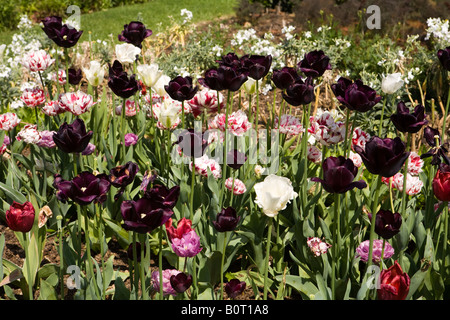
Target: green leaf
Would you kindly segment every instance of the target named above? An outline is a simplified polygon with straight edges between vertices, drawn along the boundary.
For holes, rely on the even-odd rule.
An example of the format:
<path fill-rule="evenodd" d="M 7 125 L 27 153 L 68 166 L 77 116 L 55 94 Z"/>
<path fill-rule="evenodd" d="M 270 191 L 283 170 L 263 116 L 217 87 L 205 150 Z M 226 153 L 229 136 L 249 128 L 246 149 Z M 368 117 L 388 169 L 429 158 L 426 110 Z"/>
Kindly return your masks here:
<path fill-rule="evenodd" d="M 420 286 L 424 283 L 425 277 L 427 275 L 427 271 L 423 271 L 420 269 L 411 277 L 410 282 L 410 287 L 406 300 L 412 299 L 413 296 Z"/>
<path fill-rule="evenodd" d="M 57 300 L 57 294 L 55 289 L 48 281 L 41 279 L 40 280 L 40 294 L 38 300 Z"/>
<path fill-rule="evenodd" d="M 4 191 L 7 197 L 14 201 L 18 202 L 22 204 L 26 202 L 27 200 L 25 196 L 24 195 L 13 188 L 1 182 L 0 183 L 0 189 Z"/>
<path fill-rule="evenodd" d="M 117 277 L 115 280 L 114 285 L 115 283 L 115 291 L 113 296 L 113 300 L 130 300 L 130 292 L 126 287 L 121 277 Z"/>

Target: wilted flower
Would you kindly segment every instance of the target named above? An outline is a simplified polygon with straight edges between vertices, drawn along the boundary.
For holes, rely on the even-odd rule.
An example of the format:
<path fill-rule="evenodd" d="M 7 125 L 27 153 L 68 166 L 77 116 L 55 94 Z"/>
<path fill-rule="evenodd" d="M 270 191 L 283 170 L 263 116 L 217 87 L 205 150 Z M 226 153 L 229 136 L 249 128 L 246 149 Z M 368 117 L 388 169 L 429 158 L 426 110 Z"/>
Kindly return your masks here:
<path fill-rule="evenodd" d="M 402 74 L 400 73 L 394 73 L 392 74 L 388 74 L 387 76 L 383 76 L 381 84 L 381 89 L 384 93 L 388 94 L 392 94 L 398 91 L 404 84 L 404 80 L 402 80 Z"/>
<path fill-rule="evenodd" d="M 75 119 L 72 124 L 63 123 L 60 127 L 57 132 L 53 134 L 53 140 L 58 147 L 58 148 L 67 153 L 79 153 L 83 152 L 86 148 L 93 134 L 92 131 L 87 132 L 83 119 Z"/>
<path fill-rule="evenodd" d="M 437 55 L 439 60 L 444 68 L 445 69 L 448 71 L 450 71 L 450 47 L 445 47 L 447 48 L 438 50 Z"/>
<path fill-rule="evenodd" d="M 108 85 L 111 90 L 118 96 L 122 98 L 127 99 L 135 94 L 138 90 L 138 85 L 135 79 L 135 74 L 128 77 L 127 73 L 123 70 L 122 64 L 117 60 L 115 60 L 112 66 L 109 66 L 109 76 Z"/>
<path fill-rule="evenodd" d="M 69 199 L 81 205 L 87 205 L 93 202 L 96 203 L 102 203 L 106 201 L 107 195 L 111 185 L 108 176 L 104 174 L 99 174 L 95 175 L 87 171 L 83 171 L 71 180 L 63 180 L 59 174 L 56 174 L 53 185 L 57 191 L 56 195 L 59 200 L 64 203 Z"/>
<path fill-rule="evenodd" d="M 142 48 L 142 43 L 144 39 L 152 35 L 152 30 L 146 29 L 145 25 L 141 22 L 137 21 L 133 21 L 128 24 L 124 24 L 124 30 L 118 36 L 118 40 L 125 42 L 130 43 L 137 47 Z"/>
<path fill-rule="evenodd" d="M 357 80 L 352 83 L 352 81 L 346 78 L 340 77 L 336 84 L 332 84 L 331 88 L 338 101 L 344 106 L 351 110 L 362 112 L 366 112 L 368 111 L 379 102 L 382 100 L 381 96 L 378 96 L 375 90 L 368 86 L 363 84 L 362 80 Z"/>
<path fill-rule="evenodd" d="M 76 45 L 83 32 L 76 29 L 66 24 L 62 24 L 62 17 L 52 16 L 50 17 L 46 17 L 42 22 L 44 26 L 42 29 L 51 40 L 55 42 L 58 46 L 66 48 L 72 47 Z"/>
<path fill-rule="evenodd" d="M 354 149 L 361 157 L 367 169 L 373 174 L 378 174 L 384 177 L 390 177 L 396 174 L 400 170 L 410 153 L 405 151 L 405 144 L 397 137 L 393 139 L 389 138 L 382 139 L 373 135 L 366 144 L 364 149 L 355 145 Z"/>
<path fill-rule="evenodd" d="M 402 132 L 416 133 L 424 126 L 429 122 L 425 118 L 425 109 L 422 105 L 418 105 L 414 108 L 414 112 L 410 114 L 410 111 L 403 101 L 400 101 L 397 106 L 397 113 L 391 115 L 391 120 L 397 129 Z"/>
<path fill-rule="evenodd" d="M 224 289 L 228 296 L 232 299 L 234 299 L 241 294 L 242 294 L 246 287 L 246 285 L 245 281 L 241 281 L 237 279 L 232 279 L 225 283 Z"/>
<path fill-rule="evenodd" d="M 132 44 L 128 43 L 125 43 L 121 44 L 117 44 L 115 47 L 115 52 L 117 60 L 121 62 L 122 64 L 127 63 L 132 63 L 136 61 L 141 51 L 141 49 Z"/>
<path fill-rule="evenodd" d="M 440 164 L 436 174 L 432 182 L 432 185 L 434 194 L 438 200 L 443 201 L 450 201 L 450 166 L 446 164 Z"/>
<path fill-rule="evenodd" d="M 192 78 L 188 76 L 186 77 L 178 76 L 173 79 L 166 85 L 165 84 L 165 89 L 169 96 L 173 99 L 179 101 L 184 101 L 192 99 L 198 91 L 198 86 L 193 86 L 192 82 Z"/>
<path fill-rule="evenodd" d="M 368 262 L 370 242 L 370 240 L 365 240 L 357 247 L 356 252 L 356 256 L 360 258 L 364 262 Z M 383 247 L 383 240 L 375 239 L 373 242 L 372 261 L 375 263 L 379 263 L 381 260 L 381 255 Z M 384 247 L 383 259 L 387 259 L 391 257 L 394 253 L 394 248 L 386 241 Z"/>
<path fill-rule="evenodd" d="M 307 242 L 307 244 L 310 249 L 314 255 L 315 256 L 319 256 L 326 253 L 331 246 L 331 245 L 317 237 L 308 237 Z"/>
<path fill-rule="evenodd" d="M 45 205 L 44 207 L 40 209 L 38 219 L 38 226 L 39 228 L 43 227 L 46 223 L 48 219 L 52 217 L 53 213 L 49 206 Z"/>
<path fill-rule="evenodd" d="M 283 99 L 291 105 L 293 106 L 306 105 L 312 102 L 315 98 L 314 87 L 312 83 L 312 78 L 308 77 L 305 81 L 299 79 L 294 83 L 289 86 L 282 94 Z"/>
<path fill-rule="evenodd" d="M 181 293 L 185 292 L 192 284 L 192 276 L 190 275 L 186 275 L 185 273 L 181 272 L 180 273 L 172 275 L 171 275 L 170 279 L 170 283 L 172 287 L 176 292 Z"/>
<path fill-rule="evenodd" d="M 280 211 L 285 209 L 288 203 L 298 195 L 293 189 L 291 181 L 287 178 L 271 174 L 265 178 L 263 182 L 256 183 L 254 186 L 254 189 L 256 193 L 255 203 L 263 210 L 263 213 L 270 217 L 275 217 Z"/>
<path fill-rule="evenodd" d="M 120 196 L 124 193 L 126 187 L 133 182 L 136 175 L 139 170 L 138 165 L 134 162 L 130 161 L 123 165 L 117 166 L 111 169 L 109 177 L 111 184 L 115 187 L 119 189 L 115 196 L 113 197 L 116 202 Z"/>
<path fill-rule="evenodd" d="M 29 70 L 33 72 L 44 71 L 50 66 L 53 64 L 55 60 L 50 58 L 52 57 L 44 50 L 39 50 L 35 51 L 32 51 L 27 53 L 24 57 L 22 61 L 22 65 L 23 65 Z"/>
<path fill-rule="evenodd" d="M 45 104 L 41 109 L 43 113 L 49 116 L 55 116 L 59 114 L 64 113 L 66 110 L 60 106 L 59 102 L 57 101 L 50 101 L 46 103 Z"/>
<path fill-rule="evenodd" d="M 80 90 L 76 91 L 78 92 L 74 92 L 62 93 L 59 97 L 58 102 L 60 107 L 67 111 L 71 112 L 73 115 L 78 116 L 90 110 L 94 104 L 95 104 L 91 95 L 87 94 Z"/>
<path fill-rule="evenodd" d="M 177 291 L 172 287 L 170 280 L 172 276 L 175 276 L 182 272 L 175 269 L 166 269 L 162 271 L 163 281 L 163 294 L 164 296 L 171 295 L 175 296 L 177 295 Z M 160 292 L 160 274 L 158 270 L 154 271 L 153 271 L 151 276 L 153 289 L 157 292 Z"/>
<path fill-rule="evenodd" d="M 11 130 L 18 125 L 21 121 L 21 119 L 19 119 L 16 113 L 6 112 L 8 113 L 2 114 L 0 116 L 0 130 L 9 131 Z"/>
<path fill-rule="evenodd" d="M 216 220 L 212 222 L 215 228 L 218 232 L 222 232 L 233 231 L 237 226 L 241 218 L 239 215 L 238 217 L 235 209 L 231 207 L 226 207 L 228 208 L 222 208 L 222 210 L 217 214 L 216 219 Z"/>
<path fill-rule="evenodd" d="M 31 202 L 27 201 L 23 204 L 13 201 L 9 208 L 5 213 L 6 223 L 10 229 L 17 232 L 21 232 L 25 233 L 30 231 L 34 223 L 35 217 L 35 210 Z"/>
<path fill-rule="evenodd" d="M 324 54 L 323 50 L 315 50 L 305 54 L 304 59 L 298 63 L 298 68 L 308 77 L 316 78 L 322 76 L 326 70 L 331 70 L 330 58 Z"/>
<path fill-rule="evenodd" d="M 103 82 L 105 71 L 104 67 L 101 65 L 99 61 L 94 60 L 89 62 L 89 68 L 82 68 L 87 80 L 90 85 L 95 87 L 99 85 Z"/>
<path fill-rule="evenodd" d="M 324 160 L 323 165 L 323 179 L 315 177 L 311 178 L 311 181 L 320 182 L 325 190 L 330 193 L 344 193 L 354 188 L 362 189 L 367 186 L 366 182 L 362 180 L 357 181 L 353 181 L 359 169 L 356 167 L 351 159 L 347 159 L 342 156 L 338 157 L 329 157 Z"/>
<path fill-rule="evenodd" d="M 383 269 L 380 274 L 380 287 L 377 291 L 377 295 L 379 300 L 405 300 L 409 292 L 410 286 L 410 278 L 408 274 L 404 272 L 396 260 L 393 266 L 387 269 Z"/>
<path fill-rule="evenodd" d="M 45 101 L 45 94 L 43 90 L 38 87 L 37 87 L 30 89 L 28 88 L 23 91 L 21 96 L 20 98 L 28 107 L 33 108 L 38 106 L 44 103 Z"/>
<path fill-rule="evenodd" d="M 41 139 L 41 136 L 38 130 L 36 125 L 28 124 L 27 123 L 17 135 L 16 138 L 18 141 L 22 141 L 28 144 L 34 144 L 38 143 Z"/>
<path fill-rule="evenodd" d="M 284 90 L 285 89 L 299 80 L 301 80 L 301 76 L 297 73 L 296 69 L 291 67 L 283 67 L 282 69 L 278 70 L 274 70 L 272 74 L 272 80 L 277 88 Z"/>

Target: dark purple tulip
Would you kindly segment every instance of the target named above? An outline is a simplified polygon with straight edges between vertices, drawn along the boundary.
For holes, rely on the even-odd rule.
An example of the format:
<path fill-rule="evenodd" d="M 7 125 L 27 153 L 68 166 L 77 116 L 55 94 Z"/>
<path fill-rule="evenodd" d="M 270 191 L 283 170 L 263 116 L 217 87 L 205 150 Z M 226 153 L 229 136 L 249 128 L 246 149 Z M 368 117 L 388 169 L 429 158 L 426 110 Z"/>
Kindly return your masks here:
<path fill-rule="evenodd" d="M 216 90 L 220 91 L 225 90 L 234 91 L 232 92 L 238 91 L 241 87 L 248 79 L 247 75 L 233 68 L 228 66 L 223 65 L 218 68 L 213 68 L 206 71 L 204 77 L 199 79 L 199 83 L 208 88 L 212 90 Z"/>
<path fill-rule="evenodd" d="M 151 231 L 164 224 L 172 216 L 173 212 L 171 208 L 162 205 L 158 202 L 147 198 L 142 198 L 136 201 L 128 200 L 123 201 L 120 208 L 124 222 L 121 227 L 128 231 L 135 231 L 144 234 Z"/>
<path fill-rule="evenodd" d="M 144 24 L 137 21 L 133 21 L 128 24 L 124 24 L 124 30 L 118 36 L 118 40 L 124 42 L 130 43 L 142 49 L 142 43 L 144 39 L 152 35 L 152 30 L 146 28 Z"/>
<path fill-rule="evenodd" d="M 272 56 L 270 55 L 265 56 L 261 55 L 246 55 L 240 58 L 242 64 L 243 72 L 247 74 L 247 76 L 252 78 L 255 80 L 259 80 L 265 77 L 269 73 L 272 62 Z"/>
<path fill-rule="evenodd" d="M 69 71 L 69 75 L 68 80 L 71 85 L 78 85 L 80 82 L 82 78 L 82 73 L 81 69 L 75 70 L 77 69 L 71 68 L 67 71 Z"/>
<path fill-rule="evenodd" d="M 138 165 L 134 162 L 130 161 L 124 165 L 118 166 L 110 170 L 110 178 L 111 184 L 115 187 L 119 189 L 114 198 L 115 202 L 122 195 L 125 190 L 126 186 L 132 183 L 139 169 Z"/>
<path fill-rule="evenodd" d="M 311 181 L 320 182 L 325 190 L 330 193 L 344 193 L 356 187 L 356 188 L 361 189 L 367 186 L 366 182 L 362 180 L 357 181 L 353 181 L 358 172 L 358 168 L 356 167 L 351 159 L 347 159 L 342 156 L 337 157 L 329 157 L 324 160 L 323 165 L 323 179 L 315 177 L 311 178 Z"/>
<path fill-rule="evenodd" d="M 84 151 L 88 145 L 93 133 L 92 131 L 86 132 L 86 128 L 83 119 L 75 119 L 72 124 L 63 123 L 60 127 L 57 132 L 53 134 L 53 140 L 58 148 L 67 153 L 80 153 Z"/>
<path fill-rule="evenodd" d="M 182 293 L 186 291 L 192 284 L 192 276 L 190 275 L 186 275 L 185 273 L 181 272 L 176 275 L 172 275 L 170 278 L 170 283 L 173 289 L 178 293 Z"/>
<path fill-rule="evenodd" d="M 375 231 L 378 235 L 384 239 L 390 239 L 399 233 L 402 222 L 402 216 L 398 213 L 393 213 L 388 210 L 379 210 L 375 218 L 376 219 L 375 224 Z"/>
<path fill-rule="evenodd" d="M 208 138 L 206 133 L 199 132 L 192 129 L 185 129 L 178 134 L 177 141 L 173 143 L 178 145 L 185 156 L 191 157 L 198 158 L 203 156 L 204 152 L 208 145 Z"/>
<path fill-rule="evenodd" d="M 354 149 L 361 157 L 365 165 L 369 172 L 388 178 L 393 176 L 398 173 L 406 160 L 409 156 L 410 152 L 406 152 L 405 144 L 401 140 L 399 137 L 393 139 L 389 138 L 382 139 L 376 136 L 372 136 L 365 146 L 365 150 L 355 144 Z"/>
<path fill-rule="evenodd" d="M 236 170 L 237 170 L 244 164 L 247 159 L 247 156 L 243 153 L 239 151 L 236 149 L 232 150 L 227 153 L 227 165 L 232 168 Z"/>
<path fill-rule="evenodd" d="M 301 71 L 308 77 L 316 78 L 322 76 L 326 70 L 331 70 L 330 58 L 324 54 L 323 50 L 315 50 L 305 54 L 304 59 L 299 62 L 298 66 Z"/>
<path fill-rule="evenodd" d="M 289 86 L 302 79 L 300 75 L 297 72 L 295 68 L 289 67 L 283 67 L 282 69 L 278 70 L 274 70 L 272 76 L 272 80 L 277 88 L 282 89 L 287 89 Z"/>
<path fill-rule="evenodd" d="M 425 118 L 425 109 L 422 105 L 418 105 L 414 108 L 414 112 L 410 114 L 410 111 L 403 101 L 400 101 L 397 106 L 397 113 L 391 115 L 391 120 L 397 129 L 402 132 L 416 133 L 424 126 L 429 122 Z"/>
<path fill-rule="evenodd" d="M 111 183 L 110 184 L 109 177 L 105 174 L 101 174 L 95 175 L 87 171 L 83 171 L 71 180 L 63 180 L 60 175 L 56 174 L 53 185 L 57 191 L 56 195 L 58 200 L 64 203 L 69 199 L 81 205 L 87 205 L 93 202 L 96 203 L 103 203 L 107 198 L 107 192 L 109 191 Z"/>
<path fill-rule="evenodd" d="M 437 55 L 439 60 L 444 68 L 445 69 L 448 71 L 450 71 L 450 47 L 445 47 L 447 48 L 438 50 Z"/>
<path fill-rule="evenodd" d="M 241 217 L 237 215 L 236 210 L 231 207 L 227 207 L 229 208 L 224 208 L 217 214 L 216 219 L 216 220 L 212 222 L 215 228 L 218 232 L 222 232 L 233 231 L 236 227 L 239 222 Z"/>
<path fill-rule="evenodd" d="M 134 95 L 139 89 L 139 87 L 134 74 L 129 77 L 125 71 L 123 71 L 123 67 L 119 61 L 115 60 L 113 66 L 109 65 L 109 76 L 108 85 L 113 92 L 118 96 L 122 98 L 126 99 Z"/>
<path fill-rule="evenodd" d="M 42 28 L 46 35 L 60 47 L 68 48 L 72 47 L 76 45 L 83 32 L 84 31 L 78 31 L 74 28 L 62 23 L 62 18 L 56 16 L 47 17 L 42 20 L 44 27 Z"/>
<path fill-rule="evenodd" d="M 150 190 L 145 190 L 144 197 L 160 203 L 164 206 L 168 207 L 172 209 L 174 208 L 178 200 L 180 192 L 180 186 L 175 186 L 170 189 L 163 185 L 159 184 L 154 184 Z"/>
<path fill-rule="evenodd" d="M 377 92 L 368 86 L 363 84 L 361 80 L 357 80 L 353 83 L 348 79 L 341 77 L 336 84 L 332 84 L 331 88 L 337 99 L 340 103 L 346 107 L 351 110 L 362 112 L 366 112 L 368 111 L 379 102 L 382 98 L 375 93 Z"/>
<path fill-rule="evenodd" d="M 286 91 L 282 93 L 284 100 L 293 106 L 305 105 L 310 103 L 315 99 L 314 87 L 312 84 L 312 78 L 309 77 L 304 81 L 300 79 L 295 82 L 295 83 L 290 85 L 286 90 Z"/>
<path fill-rule="evenodd" d="M 232 279 L 226 283 L 224 289 L 228 296 L 232 299 L 234 299 L 241 294 L 242 294 L 245 289 L 246 285 L 247 284 L 243 281 L 239 281 L 238 279 Z"/>
<path fill-rule="evenodd" d="M 173 99 L 179 101 L 183 101 L 190 100 L 194 97 L 198 90 L 198 86 L 193 86 L 192 82 L 192 78 L 188 76 L 186 77 L 178 76 L 173 79 L 169 81 L 168 85 L 165 85 L 164 87 L 169 96 Z"/>
<path fill-rule="evenodd" d="M 447 156 L 448 151 L 446 147 L 442 143 L 441 145 L 441 140 L 439 131 L 428 126 L 424 130 L 424 137 L 427 143 L 431 148 L 430 150 L 425 153 L 421 155 L 421 159 L 429 157 L 433 157 L 431 163 L 433 165 L 440 165 L 442 160 L 448 165 L 450 165 L 450 160 Z"/>

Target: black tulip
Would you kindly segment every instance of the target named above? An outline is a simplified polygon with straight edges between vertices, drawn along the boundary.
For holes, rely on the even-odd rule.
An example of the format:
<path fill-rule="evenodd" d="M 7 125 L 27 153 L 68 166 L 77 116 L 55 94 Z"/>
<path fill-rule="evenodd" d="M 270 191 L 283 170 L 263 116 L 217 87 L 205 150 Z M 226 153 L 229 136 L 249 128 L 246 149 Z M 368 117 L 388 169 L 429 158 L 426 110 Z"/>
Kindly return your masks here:
<path fill-rule="evenodd" d="M 172 99 L 179 101 L 183 101 L 190 100 L 194 97 L 198 90 L 198 86 L 193 86 L 192 78 L 188 76 L 186 77 L 178 76 L 171 80 L 170 80 L 168 84 L 164 86 L 165 90 Z"/>
<path fill-rule="evenodd" d="M 71 68 L 68 70 L 69 72 L 68 80 L 71 85 L 78 85 L 80 82 L 82 78 L 82 73 L 81 69 L 77 69 Z"/>
<path fill-rule="evenodd" d="M 363 84 L 362 80 L 357 80 L 352 83 L 352 81 L 348 79 L 341 77 L 336 83 L 331 85 L 331 88 L 338 101 L 344 106 L 351 110 L 362 112 L 366 112 L 372 109 L 377 103 L 381 101 L 381 96 L 378 96 L 375 90 L 368 86 Z"/>
<path fill-rule="evenodd" d="M 125 24 L 122 32 L 118 36 L 118 40 L 124 42 L 130 43 L 142 49 L 142 43 L 144 39 L 152 35 L 152 30 L 146 28 L 144 24 L 137 21 L 133 21 L 128 24 Z"/>
<path fill-rule="evenodd" d="M 181 272 L 176 275 L 172 275 L 170 278 L 170 283 L 173 289 L 178 293 L 182 293 L 186 291 L 192 284 L 192 276 L 190 275 L 186 275 L 185 273 Z"/>
<path fill-rule="evenodd" d="M 226 160 L 227 160 L 227 165 L 233 169 L 237 170 L 244 164 L 247 159 L 247 155 L 246 157 L 245 153 L 241 152 L 236 149 L 235 149 L 228 152 Z"/>
<path fill-rule="evenodd" d="M 246 55 L 241 58 L 242 70 L 246 73 L 248 77 L 250 77 L 255 80 L 259 80 L 265 77 L 269 73 L 272 62 L 272 56 L 270 55 L 265 56 L 261 55 Z"/>
<path fill-rule="evenodd" d="M 237 216 L 236 210 L 231 207 L 227 207 L 229 208 L 224 208 L 217 214 L 216 219 L 216 220 L 212 222 L 215 228 L 218 232 L 222 232 L 233 231 L 237 226 L 240 220 L 240 216 Z"/>
<path fill-rule="evenodd" d="M 309 77 L 304 81 L 300 79 L 295 82 L 295 83 L 290 85 L 286 90 L 286 91 L 281 94 L 284 100 L 293 106 L 306 105 L 312 102 L 315 98 L 314 87 L 312 84 L 312 78 Z"/>
<path fill-rule="evenodd" d="M 136 175 L 139 170 L 138 165 L 134 162 L 130 161 L 123 165 L 114 167 L 110 171 L 110 178 L 111 184 L 115 187 L 119 189 L 117 193 L 114 197 L 115 202 L 124 192 L 126 187 L 133 182 Z"/>
<path fill-rule="evenodd" d="M 42 20 L 43 26 L 43 30 L 50 39 L 55 42 L 58 46 L 66 48 L 72 47 L 76 45 L 83 32 L 76 29 L 66 24 L 62 24 L 62 18 L 57 16 L 46 17 L 46 18 Z"/>
<path fill-rule="evenodd" d="M 80 153 L 84 151 L 89 143 L 90 139 L 92 138 L 93 132 L 91 131 L 87 132 L 83 119 L 75 119 L 72 124 L 63 123 L 58 130 L 58 131 L 53 134 L 53 140 L 58 148 L 67 153 Z"/>
<path fill-rule="evenodd" d="M 272 80 L 277 88 L 282 89 L 287 89 L 289 86 L 302 79 L 300 75 L 297 72 L 295 68 L 289 67 L 283 67 L 282 69 L 278 70 L 274 70 L 272 74 Z"/>
<path fill-rule="evenodd" d="M 326 70 L 331 70 L 330 58 L 324 54 L 323 50 L 315 50 L 305 54 L 304 59 L 299 62 L 298 66 L 301 71 L 308 77 L 316 78 L 322 76 Z"/>
<path fill-rule="evenodd" d="M 232 279 L 226 283 L 225 286 L 225 291 L 230 298 L 233 299 L 234 299 L 241 294 L 242 294 L 246 287 L 246 283 L 244 281 L 240 281 L 237 279 Z"/>
<path fill-rule="evenodd" d="M 388 210 L 379 210 L 376 215 L 375 220 L 376 218 L 375 225 L 375 231 L 378 235 L 384 239 L 390 239 L 399 233 L 402 222 L 402 216 L 398 213 L 394 213 Z"/>
<path fill-rule="evenodd" d="M 111 90 L 118 96 L 122 98 L 126 99 L 134 95 L 139 89 L 139 87 L 134 74 L 129 77 L 125 71 L 123 71 L 123 66 L 119 61 L 115 60 L 113 66 L 109 65 L 109 76 L 108 85 Z"/>
<path fill-rule="evenodd" d="M 445 69 L 448 71 L 450 71 L 450 47 L 445 47 L 447 48 L 438 50 L 437 55 L 439 60 L 444 68 Z"/>
<path fill-rule="evenodd" d="M 409 109 L 403 101 L 400 101 L 397 106 L 397 113 L 391 115 L 391 120 L 397 129 L 402 132 L 417 133 L 422 127 L 429 122 L 425 119 L 425 108 L 421 105 L 417 105 L 412 113 L 411 113 Z"/>

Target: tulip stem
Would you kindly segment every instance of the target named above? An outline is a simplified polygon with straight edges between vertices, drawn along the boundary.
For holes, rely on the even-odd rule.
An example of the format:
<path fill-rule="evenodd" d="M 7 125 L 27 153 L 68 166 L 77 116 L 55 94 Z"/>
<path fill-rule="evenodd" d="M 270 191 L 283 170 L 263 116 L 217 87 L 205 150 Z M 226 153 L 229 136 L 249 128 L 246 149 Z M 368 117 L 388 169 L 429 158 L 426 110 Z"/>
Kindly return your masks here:
<path fill-rule="evenodd" d="M 351 147 L 351 137 L 349 137 L 349 131 L 350 113 L 350 109 L 347 108 L 346 113 L 345 130 L 344 149 L 344 153 L 347 157 L 347 151 L 349 148 L 348 146 L 350 145 Z"/>
<path fill-rule="evenodd" d="M 374 184 L 375 191 L 374 200 L 372 204 L 372 216 L 370 228 L 370 229 L 369 252 L 367 266 L 367 270 L 371 270 L 368 268 L 372 265 L 373 249 L 373 245 L 375 237 L 375 228 L 376 216 L 380 191 L 381 182 L 382 176 L 378 174 L 378 177 L 376 181 L 376 184 Z"/>
<path fill-rule="evenodd" d="M 449 214 L 448 205 L 448 201 L 445 201 L 444 204 L 443 214 L 442 215 L 444 219 L 444 228 L 443 249 L 442 259 L 441 270 L 441 277 L 445 279 L 446 275 L 446 262 L 447 252 L 448 232 L 448 224 Z"/>
<path fill-rule="evenodd" d="M 442 142 L 445 143 L 446 128 L 447 122 L 446 124 L 446 120 L 448 113 L 448 111 L 450 103 L 450 87 L 448 93 L 448 94 L 445 111 L 443 120 L 442 135 Z M 438 146 L 437 144 L 436 146 Z"/>
<path fill-rule="evenodd" d="M 224 298 L 224 280 L 223 276 L 224 270 L 224 263 L 226 251 L 227 241 L 227 232 L 224 232 L 223 248 L 221 260 L 221 267 L 220 271 L 221 277 L 221 291 L 220 300 L 223 300 Z"/>
<path fill-rule="evenodd" d="M 193 205 L 195 180 L 195 156 L 192 156 L 192 163 L 191 180 L 191 184 L 190 203 L 190 219 L 192 222 L 194 215 L 194 205 Z"/>
<path fill-rule="evenodd" d="M 126 99 L 124 98 L 122 103 L 121 118 L 121 124 L 122 142 L 122 146 L 123 160 L 125 160 L 126 155 L 125 136 L 125 122 L 126 104 Z"/>
<path fill-rule="evenodd" d="M 406 194 L 407 178 L 408 168 L 409 156 L 405 161 L 404 167 L 403 180 L 402 200 L 401 205 L 401 213 L 404 218 L 406 218 Z M 408 134 L 406 150 L 408 150 L 410 147 L 412 138 L 412 134 Z"/>
<path fill-rule="evenodd" d="M 66 70 L 65 69 L 66 74 L 65 91 L 68 92 L 69 92 L 69 57 L 68 50 L 69 49 L 65 48 L 64 49 L 65 62 Z M 57 78 L 58 76 L 58 70 L 57 72 Z"/>
<path fill-rule="evenodd" d="M 31 261 L 31 256 L 29 250 L 29 244 L 30 240 L 29 236 L 27 238 L 27 232 L 23 232 L 24 239 L 25 239 L 24 243 L 25 245 L 26 259 L 28 278 L 27 280 L 28 284 L 29 296 L 29 300 L 34 300 L 33 287 L 33 281 L 31 268 L 30 259 Z M 28 234 L 29 235 L 29 231 Z"/>
<path fill-rule="evenodd" d="M 137 239 L 137 236 L 135 231 L 133 231 L 132 240 L 133 263 L 134 273 L 133 272 L 134 278 L 133 276 L 135 295 L 135 299 L 138 300 L 139 282 L 139 274 L 138 276 L 139 269 L 138 271 L 139 266 L 137 260 L 137 247 L 136 243 Z"/>
<path fill-rule="evenodd" d="M 159 299 L 162 300 L 163 300 L 163 279 L 162 260 L 162 242 L 163 232 L 162 225 L 159 229 L 159 250 L 158 254 L 159 274 L 159 291 L 160 295 Z"/>
<path fill-rule="evenodd" d="M 267 295 L 268 289 L 267 282 L 269 265 L 270 247 L 271 243 L 272 223 L 272 218 L 269 217 L 268 224 L 268 232 L 266 248 L 265 266 L 264 275 L 264 286 L 263 299 L 267 301 Z"/>
<path fill-rule="evenodd" d="M 332 300 L 336 300 L 336 263 L 339 257 L 340 239 L 339 240 L 340 224 L 340 210 L 341 198 L 339 193 L 335 193 L 334 215 L 335 215 L 334 219 L 333 230 L 333 248 L 332 271 L 332 280 L 331 284 L 332 294 Z"/>
<path fill-rule="evenodd" d="M 93 285 L 95 289 L 96 297 L 100 297 L 99 289 L 97 284 L 96 281 L 94 274 L 93 264 L 91 256 L 90 240 L 89 229 L 89 218 L 87 212 L 86 206 L 82 206 L 83 213 L 85 225 L 85 236 L 86 250 L 87 270 L 88 268 L 87 273 L 93 282 Z M 90 282 L 89 280 L 88 283 Z"/>
<path fill-rule="evenodd" d="M 381 133 L 383 126 L 384 110 L 385 110 L 386 102 L 386 96 L 384 100 L 383 98 L 383 103 L 381 112 L 381 116 L 380 120 L 378 136 L 380 137 L 382 132 Z"/>

